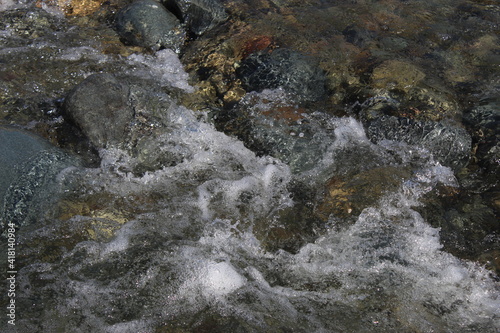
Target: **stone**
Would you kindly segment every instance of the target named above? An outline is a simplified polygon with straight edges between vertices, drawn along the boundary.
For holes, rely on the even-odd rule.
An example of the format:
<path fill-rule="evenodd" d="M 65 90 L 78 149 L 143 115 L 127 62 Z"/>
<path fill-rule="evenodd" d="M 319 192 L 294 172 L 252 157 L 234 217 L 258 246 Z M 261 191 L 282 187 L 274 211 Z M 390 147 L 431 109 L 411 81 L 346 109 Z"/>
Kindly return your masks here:
<path fill-rule="evenodd" d="M 419 121 L 403 117 L 389 116 L 382 116 L 368 122 L 366 131 L 368 138 L 373 142 L 377 143 L 383 140 L 390 140 L 403 142 L 410 145 L 415 145 L 426 149 L 433 154 L 434 158 L 442 164 L 446 166 L 451 167 L 454 171 L 458 171 L 469 163 L 472 142 L 471 137 L 464 128 L 442 122 L 426 121 Z"/>
<path fill-rule="evenodd" d="M 337 218 L 346 218 L 350 216 L 357 216 L 366 208 L 374 205 L 381 199 L 384 194 L 394 191 L 401 185 L 403 181 L 410 178 L 411 174 L 409 168 L 390 166 L 383 166 L 364 171 L 351 177 L 343 177 L 335 176 L 328 180 L 326 187 L 326 193 L 320 204 L 316 207 L 315 214 L 325 220 L 331 215 Z"/>
<path fill-rule="evenodd" d="M 164 3 L 167 9 L 168 9 L 175 14 L 180 17 L 189 30 L 196 35 L 200 35 L 213 28 L 217 25 L 227 20 L 228 16 L 219 0 L 165 0 Z"/>
<path fill-rule="evenodd" d="M 129 101 L 129 93 L 130 89 L 128 85 L 121 82 L 111 74 L 93 74 L 87 78 L 73 89 L 67 96 L 64 103 L 64 110 L 71 121 L 75 123 L 97 148 L 102 148 L 118 144 L 123 141 L 126 135 L 126 130 L 133 118 L 134 114 L 134 110 Z"/>
<path fill-rule="evenodd" d="M 179 52 L 185 37 L 185 33 L 181 27 L 180 22 L 176 16 L 167 10 L 159 2 L 152 0 L 139 0 L 127 6 L 118 12 L 116 18 L 116 30 L 124 41 L 133 45 L 149 48 L 156 50 L 163 48 L 169 48 Z"/>
<path fill-rule="evenodd" d="M 403 91 L 407 91 L 411 88 L 415 86 L 425 78 L 425 74 L 414 65 L 411 64 L 404 61 L 396 60 L 389 60 L 384 62 L 373 70 L 371 79 L 375 88 L 394 89 L 399 89 Z"/>
<path fill-rule="evenodd" d="M 64 169 L 77 164 L 76 160 L 42 139 L 30 133 L 6 127 L 0 127 L 0 173 L 3 177 L 0 177 L 0 234 L 6 227 L 6 223 L 13 223 L 15 228 L 39 222 L 40 218 L 47 209 L 57 198 L 56 176 Z"/>
<path fill-rule="evenodd" d="M 46 6 L 54 6 L 58 8 L 67 16 L 84 16 L 89 15 L 97 11 L 101 6 L 105 0 L 50 0 L 46 1 L 38 0 L 36 4 L 37 7 L 41 8 L 45 5 Z"/>
<path fill-rule="evenodd" d="M 311 58 L 291 49 L 281 48 L 271 52 L 263 51 L 253 53 L 241 62 L 240 66 L 237 70 L 237 74 L 241 79 L 243 87 L 248 91 L 261 91 L 265 89 L 271 89 L 282 88 L 299 101 L 317 101 L 326 96 L 326 77 L 324 72 L 315 64 L 314 59 Z"/>

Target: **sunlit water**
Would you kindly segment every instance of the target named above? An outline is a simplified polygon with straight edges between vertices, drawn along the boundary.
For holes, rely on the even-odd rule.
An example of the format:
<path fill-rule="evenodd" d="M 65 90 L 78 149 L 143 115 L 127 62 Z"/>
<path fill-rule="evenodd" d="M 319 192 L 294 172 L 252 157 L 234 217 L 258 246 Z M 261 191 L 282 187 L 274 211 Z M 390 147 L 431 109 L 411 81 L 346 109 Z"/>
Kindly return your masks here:
<path fill-rule="evenodd" d="M 416 210 L 422 196 L 442 185 L 455 188 L 458 184 L 452 169 L 440 164 L 425 148 L 392 141 L 370 142 L 360 122 L 350 117 L 335 117 L 318 111 L 304 117 L 316 131 L 312 140 L 317 151 L 315 163 L 302 168 L 300 149 L 290 159 L 258 156 L 237 139 L 216 130 L 208 113 L 173 105 L 161 116 L 164 132 L 154 137 L 154 143 L 167 154 L 181 157 L 178 162 L 159 170 L 136 174 L 133 170 L 138 161 L 123 148 L 100 149 L 100 167 L 86 168 L 75 162 L 69 168 L 66 161 L 50 185 L 52 201 L 75 203 L 96 200 L 96 208 L 63 219 L 65 205 L 43 206 L 44 196 L 35 196 L 39 216 L 18 231 L 17 236 L 26 252 L 18 254 L 24 265 L 18 274 L 16 329 L 20 332 L 386 332 L 497 332 L 500 328 L 500 296 L 498 286 L 487 270 L 475 263 L 461 260 L 442 250 L 438 229 L 432 228 Z M 338 171 L 376 167 L 411 168 L 410 178 L 401 180 L 397 189 L 384 195 L 373 205 L 364 209 L 350 224 L 342 224 L 333 215 L 314 240 L 304 245 L 294 254 L 283 250 L 269 251 L 261 243 L 267 225 L 276 227 L 279 212 L 295 206 L 289 189 L 297 178 L 315 188 Z M 174 52 L 163 50 L 154 55 L 133 55 L 120 60 L 128 74 L 155 80 L 162 86 L 172 86 L 189 93 L 195 91 Z M 56 56 L 64 60 L 95 59 L 103 63 L 113 62 L 112 57 L 101 55 L 90 46 L 72 47 L 60 51 Z M 252 94 L 248 98 L 287 102 L 287 94 L 278 90 Z M 26 49 L 0 51 L 23 54 Z M 48 43 L 43 47 L 63 47 Z"/>

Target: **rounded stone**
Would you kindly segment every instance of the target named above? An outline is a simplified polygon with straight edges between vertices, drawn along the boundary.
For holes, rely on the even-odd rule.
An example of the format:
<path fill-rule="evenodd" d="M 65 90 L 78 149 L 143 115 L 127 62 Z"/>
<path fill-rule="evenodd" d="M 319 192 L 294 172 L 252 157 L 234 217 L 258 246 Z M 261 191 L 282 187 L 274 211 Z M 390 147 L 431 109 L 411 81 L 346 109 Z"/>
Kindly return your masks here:
<path fill-rule="evenodd" d="M 178 51 L 183 42 L 185 35 L 176 16 L 167 10 L 159 2 L 152 0 L 139 0 L 127 6 L 118 12 L 116 19 L 116 27 L 117 31 L 124 41 L 133 45 L 150 48 L 156 50 L 163 48 L 169 48 Z"/>
<path fill-rule="evenodd" d="M 67 115 L 82 131 L 97 148 L 102 148 L 122 142 L 127 133 L 126 130 L 134 116 L 134 111 L 129 102 L 129 86 L 119 81 L 113 76 L 109 74 L 93 74 L 87 78 L 70 92 L 65 99 L 64 108 Z"/>

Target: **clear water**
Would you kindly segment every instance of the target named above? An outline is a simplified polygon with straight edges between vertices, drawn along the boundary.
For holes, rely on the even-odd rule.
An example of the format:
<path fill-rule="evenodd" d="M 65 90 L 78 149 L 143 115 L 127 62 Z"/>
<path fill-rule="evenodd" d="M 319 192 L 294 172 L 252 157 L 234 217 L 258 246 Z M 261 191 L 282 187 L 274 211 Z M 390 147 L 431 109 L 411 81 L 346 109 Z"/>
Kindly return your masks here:
<path fill-rule="evenodd" d="M 38 195 L 32 205 L 39 215 L 37 221 L 17 231 L 19 271 L 17 275 L 16 332 L 379 332 L 498 332 L 500 328 L 500 289 L 490 272 L 477 263 L 463 260 L 443 251 L 438 229 L 431 227 L 417 211 L 423 196 L 441 186 L 458 187 L 456 176 L 450 168 L 440 164 L 425 147 L 385 140 L 375 144 L 368 139 L 361 123 L 352 117 L 337 117 L 318 109 L 303 117 L 315 132 L 309 136 L 299 131 L 292 135 L 295 145 L 268 155 L 258 156 L 240 141 L 215 129 L 208 112 L 194 111 L 175 103 L 160 118 L 165 130 L 151 141 L 151 145 L 179 158 L 177 163 L 140 174 L 132 172 L 138 158 L 122 147 L 99 150 L 100 164 L 96 167 L 67 166 L 52 180 L 50 197 L 57 191 L 58 202 L 48 207 L 42 205 L 48 198 Z M 410 170 L 408 177 L 402 177 L 395 189 L 385 193 L 346 223 L 332 215 L 313 236 L 294 252 L 269 250 L 266 246 L 269 229 L 287 226 L 279 215 L 299 205 L 290 191 L 297 179 L 314 190 L 332 176 L 385 167 Z M 101 54 L 92 44 L 79 46 L 47 38 L 38 47 L 55 61 L 74 62 L 80 73 L 69 80 L 85 76 L 82 62 L 121 68 L 129 74 L 189 93 L 194 91 L 180 61 L 172 51 L 164 50 L 152 55 L 130 55 L 122 58 Z M 265 112 L 269 101 L 288 104 L 288 96 L 279 89 L 250 94 L 245 98 L 267 101 L 253 106 L 253 115 Z M 30 52 L 20 47 L 0 50 L 4 54 L 23 55 Z M 280 137 L 282 128 L 277 128 L 275 135 Z M 309 163 L 312 150 L 315 162 Z"/>

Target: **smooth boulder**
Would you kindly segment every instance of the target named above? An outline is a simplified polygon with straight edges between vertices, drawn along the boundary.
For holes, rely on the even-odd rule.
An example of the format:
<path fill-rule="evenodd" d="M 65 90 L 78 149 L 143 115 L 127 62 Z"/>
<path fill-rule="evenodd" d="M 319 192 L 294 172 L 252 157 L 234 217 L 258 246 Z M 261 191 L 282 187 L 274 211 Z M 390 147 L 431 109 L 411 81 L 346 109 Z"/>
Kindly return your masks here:
<path fill-rule="evenodd" d="M 129 100 L 129 95 L 130 89 L 128 85 L 121 82 L 111 74 L 93 74 L 88 77 L 82 82 L 70 91 L 65 100 L 64 107 L 66 114 L 82 131 L 97 148 L 103 148 L 121 143 L 127 134 L 126 130 L 134 116 L 134 110 Z"/>

